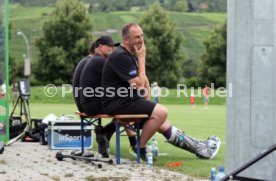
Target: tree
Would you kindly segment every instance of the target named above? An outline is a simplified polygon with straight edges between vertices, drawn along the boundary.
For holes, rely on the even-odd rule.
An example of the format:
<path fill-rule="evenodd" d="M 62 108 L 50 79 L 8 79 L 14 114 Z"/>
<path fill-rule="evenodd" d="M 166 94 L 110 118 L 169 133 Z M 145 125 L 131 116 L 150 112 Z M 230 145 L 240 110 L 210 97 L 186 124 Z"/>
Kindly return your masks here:
<path fill-rule="evenodd" d="M 92 25 L 89 20 L 88 16 L 86 15 L 86 11 L 85 6 L 81 4 L 79 0 L 68 0 L 64 1 L 59 1 L 53 13 L 52 19 L 44 23 L 43 28 L 43 36 L 38 41 L 37 45 L 40 51 L 40 58 L 36 66 L 35 71 L 36 78 L 44 83 L 53 83 L 57 84 L 64 83 L 70 83 L 72 78 L 73 71 L 77 63 L 81 58 L 87 54 L 88 45 L 91 38 Z"/>
<path fill-rule="evenodd" d="M 89 10 L 90 14 L 92 12 L 102 11 L 103 12 L 120 11 L 126 11 L 130 10 L 131 6 L 131 0 L 119 0 L 121 1 L 115 0 L 93 0 L 91 1 L 85 1 L 88 2 L 90 5 Z"/>
<path fill-rule="evenodd" d="M 131 7 L 138 7 L 142 10 L 148 9 L 150 6 L 156 2 L 160 3 L 161 7 L 168 11 L 181 11 L 179 12 L 187 11 L 191 12 L 200 10 L 200 8 L 202 8 L 206 11 L 213 12 L 226 12 L 226 0 L 81 0 L 84 2 L 90 4 L 90 11 L 88 12 L 96 12 L 101 11 L 106 12 L 119 10 L 120 11 L 127 11 L 131 9 Z M 42 1 L 40 0 L 35 0 L 34 2 L 29 0 L 25 0 L 23 1 L 28 1 L 28 4 L 37 4 L 36 1 Z M 43 4 L 47 4 L 47 3 L 43 1 Z M 47 0 L 50 1 L 55 1 L 53 0 Z M 204 8 L 208 8 L 209 9 L 204 9 Z M 13 2 L 15 1 L 17 0 L 13 0 Z"/>
<path fill-rule="evenodd" d="M 226 12 L 226 5 L 227 1 L 225 0 L 188 0 L 189 7 L 189 11 L 197 10 L 201 10 L 211 12 Z"/>
<path fill-rule="evenodd" d="M 202 59 L 200 63 L 199 74 L 199 80 L 202 85 L 206 84 L 207 83 L 215 83 L 215 87 L 225 86 L 226 80 L 226 21 L 223 25 L 215 29 L 214 31 L 208 39 L 204 41 L 204 44 L 206 48 L 206 50 L 202 57 Z"/>
<path fill-rule="evenodd" d="M 176 3 L 174 9 L 177 11 L 181 12 L 185 12 L 188 11 L 188 5 L 186 0 L 181 0 L 177 2 Z"/>
<path fill-rule="evenodd" d="M 189 78 L 195 76 L 196 76 L 197 72 L 196 71 L 198 65 L 197 64 L 193 59 L 185 59 L 185 61 L 183 63 L 182 69 L 184 79 L 185 78 Z"/>
<path fill-rule="evenodd" d="M 10 52 L 9 54 L 9 82 L 11 83 L 15 80 L 17 80 L 24 77 L 23 71 L 24 67 L 24 62 L 23 60 L 19 61 L 16 60 L 11 54 Z M 9 23 L 9 41 L 12 37 L 12 25 L 13 24 Z"/>
<path fill-rule="evenodd" d="M 183 55 L 179 52 L 182 40 L 182 35 L 176 31 L 175 24 L 174 22 L 170 21 L 164 10 L 159 3 L 154 3 L 150 8 L 145 14 L 141 17 L 140 24 L 143 29 L 145 38 L 145 42 L 147 51 L 146 64 L 147 72 L 150 82 L 154 81 L 158 81 L 159 85 L 170 87 L 175 87 L 179 80 L 181 76 L 181 68 L 183 57 Z"/>

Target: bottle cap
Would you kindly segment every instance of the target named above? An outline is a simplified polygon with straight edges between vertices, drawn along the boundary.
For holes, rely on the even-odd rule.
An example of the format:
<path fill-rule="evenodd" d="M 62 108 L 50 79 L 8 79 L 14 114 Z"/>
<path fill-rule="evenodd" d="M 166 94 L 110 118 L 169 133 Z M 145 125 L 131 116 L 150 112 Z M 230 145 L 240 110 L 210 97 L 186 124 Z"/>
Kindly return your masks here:
<path fill-rule="evenodd" d="M 224 166 L 222 165 L 220 165 L 219 170 L 220 172 L 224 172 Z"/>
<path fill-rule="evenodd" d="M 211 171 L 216 171 L 216 169 L 217 168 L 213 167 L 212 166 Z"/>

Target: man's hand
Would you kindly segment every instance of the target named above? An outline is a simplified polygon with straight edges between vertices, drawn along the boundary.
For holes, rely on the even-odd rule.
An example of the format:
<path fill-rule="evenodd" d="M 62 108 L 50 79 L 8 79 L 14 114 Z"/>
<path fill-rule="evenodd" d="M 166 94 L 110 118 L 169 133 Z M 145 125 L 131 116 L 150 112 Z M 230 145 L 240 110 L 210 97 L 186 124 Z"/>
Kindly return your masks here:
<path fill-rule="evenodd" d="M 140 60 L 145 60 L 146 54 L 146 50 L 144 42 L 139 50 L 137 47 L 138 46 L 134 46 L 136 57 L 137 55 L 138 60 L 142 59 Z"/>
<path fill-rule="evenodd" d="M 146 74 L 145 71 L 145 61 L 146 51 L 144 43 L 143 43 L 140 49 L 138 50 L 137 46 L 134 46 L 136 57 L 137 55 L 138 63 L 138 76 L 130 80 L 128 80 L 128 83 L 132 85 L 133 84 L 134 84 L 136 89 L 143 88 L 145 85 Z"/>

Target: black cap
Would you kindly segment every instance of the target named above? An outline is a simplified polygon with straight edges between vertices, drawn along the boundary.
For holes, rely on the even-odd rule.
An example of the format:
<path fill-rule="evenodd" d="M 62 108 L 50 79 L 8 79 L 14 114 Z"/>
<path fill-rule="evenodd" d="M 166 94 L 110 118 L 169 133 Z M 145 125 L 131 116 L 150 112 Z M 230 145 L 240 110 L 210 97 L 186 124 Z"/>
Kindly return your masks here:
<path fill-rule="evenodd" d="M 121 45 L 121 43 L 114 43 L 114 46 L 117 47 Z"/>
<path fill-rule="evenodd" d="M 118 47 L 117 43 L 118 44 L 117 42 L 115 45 L 113 40 L 110 36 L 104 35 L 102 36 L 100 36 L 95 42 L 95 48 L 99 46 L 100 44 L 104 45 L 113 46 L 117 45 Z"/>

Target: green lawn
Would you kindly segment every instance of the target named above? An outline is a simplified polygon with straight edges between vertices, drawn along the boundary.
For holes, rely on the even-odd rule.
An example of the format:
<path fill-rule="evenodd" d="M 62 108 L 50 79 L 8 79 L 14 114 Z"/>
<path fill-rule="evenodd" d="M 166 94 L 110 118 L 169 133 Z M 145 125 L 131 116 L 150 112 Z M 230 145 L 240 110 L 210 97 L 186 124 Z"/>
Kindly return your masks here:
<path fill-rule="evenodd" d="M 57 94 L 52 97 L 47 97 L 44 90 L 45 87 L 41 86 L 37 86 L 35 87 L 31 87 L 31 93 L 30 102 L 35 103 L 66 104 L 74 104 L 72 90 L 69 89 L 68 86 L 64 86 L 63 91 L 61 87 L 57 87 Z M 195 89 L 190 89 L 192 88 L 183 89 L 181 86 L 179 90 L 175 89 L 169 89 L 168 93 L 169 93 L 166 97 L 166 90 L 162 91 L 162 97 L 160 97 L 160 103 L 163 104 L 171 104 L 188 105 L 190 104 L 189 97 L 192 90 L 196 98 L 196 105 L 200 105 L 204 104 L 202 90 L 195 87 Z M 209 102 L 213 105 L 225 105 L 226 103 L 226 98 L 225 94 L 221 93 L 219 94 L 217 90 L 216 92 L 213 88 L 210 93 L 211 96 Z M 62 95 L 62 92 L 64 92 L 64 95 Z M 221 97 L 219 96 L 217 95 L 221 95 Z"/>
<path fill-rule="evenodd" d="M 214 134 L 220 137 L 223 143 L 217 156 L 212 160 L 201 160 L 197 158 L 192 154 L 177 148 L 165 142 L 163 135 L 157 134 L 154 136 L 158 141 L 158 145 L 160 153 L 167 153 L 167 156 L 160 156 L 154 165 L 161 167 L 166 167 L 166 164 L 173 162 L 180 161 L 184 163 L 182 166 L 170 169 L 192 176 L 208 178 L 210 174 L 211 167 L 217 167 L 220 165 L 225 163 L 225 143 L 226 109 L 225 105 L 210 105 L 208 109 L 204 109 L 202 105 L 197 105 L 195 109 L 193 109 L 188 105 L 166 105 L 169 111 L 169 119 L 172 124 L 186 132 L 188 134 L 196 138 L 206 138 L 211 135 Z M 45 104 L 31 103 L 30 106 L 32 117 L 45 117 L 48 113 L 53 113 L 59 116 L 63 114 L 68 115 L 72 115 L 76 109 L 75 104 Z M 127 137 L 122 137 L 121 142 L 121 156 L 135 160 L 129 155 L 128 151 L 129 145 Z M 110 153 L 115 154 L 115 137 L 112 137 Z M 94 144 L 94 150 L 97 150 L 97 144 Z"/>

